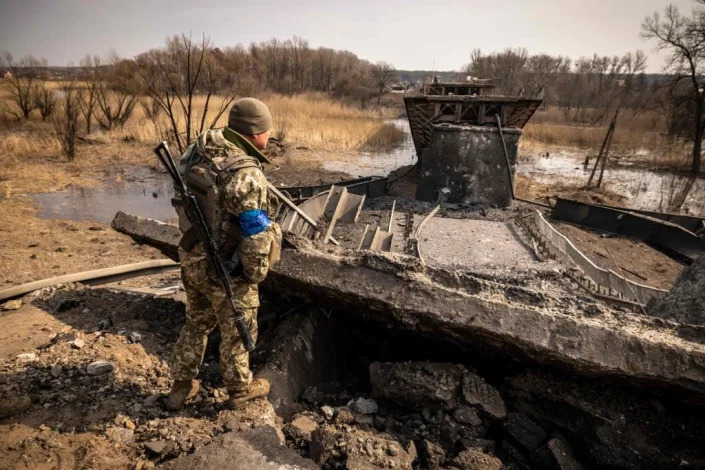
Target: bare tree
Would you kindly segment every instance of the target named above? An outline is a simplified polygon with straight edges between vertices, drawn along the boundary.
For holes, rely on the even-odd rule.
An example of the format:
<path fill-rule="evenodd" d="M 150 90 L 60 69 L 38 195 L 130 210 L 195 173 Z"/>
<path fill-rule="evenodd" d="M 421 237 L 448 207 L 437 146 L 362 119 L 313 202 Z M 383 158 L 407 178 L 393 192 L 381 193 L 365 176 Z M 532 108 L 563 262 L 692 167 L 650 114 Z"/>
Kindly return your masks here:
<path fill-rule="evenodd" d="M 196 136 L 208 127 L 213 127 L 235 98 L 231 77 L 218 61 L 208 39 L 204 36 L 200 44 L 194 43 L 190 37 L 183 35 L 169 39 L 165 49 L 153 50 L 140 55 L 137 59 L 144 87 L 150 98 L 160 106 L 165 113 L 170 123 L 172 137 L 181 153 L 188 147 Z M 201 97 L 204 103 L 202 107 L 195 104 L 196 97 Z M 214 114 L 209 118 L 209 110 L 215 110 Z M 218 95 L 221 100 L 214 99 Z"/>
<path fill-rule="evenodd" d="M 53 125 L 56 136 L 61 146 L 62 151 L 69 161 L 74 161 L 78 136 L 79 118 L 81 113 L 79 92 L 74 81 L 72 83 L 62 88 L 61 92 L 60 107 L 60 114 L 53 120 Z"/>
<path fill-rule="evenodd" d="M 384 94 L 386 90 L 397 78 L 396 70 L 393 65 L 383 61 L 373 64 L 371 71 L 372 78 L 377 92 L 377 107 L 380 103 L 381 95 Z"/>
<path fill-rule="evenodd" d="M 38 70 L 42 63 L 32 56 L 25 57 L 15 62 L 11 53 L 5 52 L 3 59 L 5 64 L 9 71 L 9 75 L 3 78 L 3 84 L 11 99 L 18 109 L 17 111 L 11 109 L 10 113 L 19 119 L 27 119 L 31 113 L 35 106 L 33 94 L 35 81 L 38 77 Z"/>
<path fill-rule="evenodd" d="M 111 65 L 103 69 L 97 74 L 96 101 L 99 113 L 96 114 L 96 120 L 103 129 L 110 130 L 116 125 L 124 126 L 135 108 L 140 91 L 140 87 L 135 77 L 136 71 L 134 62 L 114 57 L 111 61 Z"/>
<path fill-rule="evenodd" d="M 80 63 L 82 69 L 80 75 L 85 86 L 78 88 L 79 98 L 79 106 L 85 122 L 86 133 L 90 134 L 92 130 L 92 123 L 98 99 L 98 92 L 100 76 L 99 70 L 101 63 L 99 56 L 94 56 L 86 55 Z"/>
<path fill-rule="evenodd" d="M 692 163 L 691 167 L 692 173 L 699 173 L 701 168 L 702 143 L 705 129 L 705 81 L 703 77 L 705 73 L 705 9 L 694 9 L 691 17 L 683 16 L 675 6 L 671 5 L 665 8 L 663 17 L 657 12 L 645 19 L 642 25 L 642 34 L 645 38 L 656 40 L 658 49 L 667 51 L 671 54 L 665 67 L 666 70 L 674 74 L 679 78 L 683 78 L 690 83 L 690 95 L 693 105 L 692 137 L 693 141 Z M 701 4 L 705 4 L 705 0 L 696 0 Z"/>
<path fill-rule="evenodd" d="M 45 121 L 53 112 L 57 103 L 57 99 L 55 91 L 48 87 L 47 82 L 43 80 L 39 80 L 33 85 L 33 89 L 31 91 L 32 106 L 39 110 L 42 120 Z"/>

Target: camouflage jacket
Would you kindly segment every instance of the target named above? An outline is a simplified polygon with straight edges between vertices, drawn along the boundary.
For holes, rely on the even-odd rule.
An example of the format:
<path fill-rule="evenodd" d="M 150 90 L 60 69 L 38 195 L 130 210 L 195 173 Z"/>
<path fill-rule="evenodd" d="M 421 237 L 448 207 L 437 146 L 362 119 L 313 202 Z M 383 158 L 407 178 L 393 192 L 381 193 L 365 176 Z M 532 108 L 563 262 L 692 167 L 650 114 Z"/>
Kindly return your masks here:
<path fill-rule="evenodd" d="M 235 231 L 238 235 L 239 243 L 238 252 L 242 268 L 241 275 L 233 275 L 233 286 L 238 306 L 244 308 L 259 307 L 258 284 L 264 280 L 270 266 L 270 254 L 274 243 L 281 243 L 281 231 L 273 220 L 266 230 L 244 238 L 235 224 Z M 248 211 L 265 210 L 272 219 L 276 210 L 276 199 L 270 199 L 267 188 L 267 181 L 260 167 L 250 167 L 237 170 L 224 186 L 222 199 L 225 210 L 236 218 Z M 268 161 L 251 143 L 232 130 L 226 128 L 211 130 L 199 135 L 196 144 L 200 154 L 216 163 L 232 157 L 252 156 L 261 161 Z M 200 262 L 205 262 L 205 252 L 198 242 L 181 259 L 182 265 Z M 182 165 L 189 165 L 182 157 Z M 216 282 L 215 276 L 211 273 Z"/>

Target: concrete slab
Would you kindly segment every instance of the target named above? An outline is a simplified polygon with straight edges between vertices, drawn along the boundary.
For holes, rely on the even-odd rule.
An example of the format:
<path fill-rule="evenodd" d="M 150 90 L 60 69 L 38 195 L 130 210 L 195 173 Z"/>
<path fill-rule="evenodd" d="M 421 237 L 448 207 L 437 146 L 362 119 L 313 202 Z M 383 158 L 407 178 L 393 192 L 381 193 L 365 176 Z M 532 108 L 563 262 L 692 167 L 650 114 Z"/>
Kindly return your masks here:
<path fill-rule="evenodd" d="M 541 264 L 524 243 L 514 228 L 510 223 L 469 219 L 457 219 L 434 217 L 424 226 L 420 237 L 419 248 L 425 261 L 432 266 L 456 268 L 511 268 L 520 267 L 524 270 Z M 416 215 L 415 224 L 420 223 L 423 215 Z"/>

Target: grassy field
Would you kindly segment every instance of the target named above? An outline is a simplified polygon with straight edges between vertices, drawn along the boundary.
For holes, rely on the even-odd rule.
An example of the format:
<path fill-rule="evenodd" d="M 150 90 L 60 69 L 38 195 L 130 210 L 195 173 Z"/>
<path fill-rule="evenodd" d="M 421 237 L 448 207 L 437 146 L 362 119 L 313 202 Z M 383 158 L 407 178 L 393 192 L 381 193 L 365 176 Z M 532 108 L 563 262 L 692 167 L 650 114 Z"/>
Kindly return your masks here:
<path fill-rule="evenodd" d="M 109 166 L 123 164 L 154 165 L 151 149 L 162 137 L 167 127 L 166 116 L 162 114 L 154 121 L 147 117 L 142 107 L 138 105 L 126 125 L 107 131 L 103 130 L 94 122 L 89 144 L 80 143 L 75 162 L 67 162 L 56 139 L 51 122 L 43 122 L 36 111 L 27 122 L 4 118 L 0 122 L 0 194 L 7 196 L 19 192 L 53 191 L 68 184 L 91 185 Z M 365 109 L 345 105 L 323 95 L 313 93 L 288 97 L 273 94 L 261 97 L 270 107 L 274 122 L 273 136 L 280 138 L 287 146 L 314 151 L 325 151 L 330 154 L 360 150 L 384 150 L 398 144 L 404 137 L 403 132 L 386 121 L 397 116 L 400 110 L 391 108 Z M 216 97 L 207 118 L 212 119 L 222 98 Z M 5 108 L 11 105 L 6 94 L 0 98 L 0 105 Z M 227 111 L 217 122 L 216 127 L 227 125 Z M 203 108 L 203 99 L 195 102 L 195 109 Z"/>
<path fill-rule="evenodd" d="M 664 134 L 666 127 L 662 117 L 656 113 L 647 111 L 634 116 L 631 110 L 623 110 L 618 118 L 610 151 L 611 155 L 625 164 L 654 169 L 687 169 L 691 158 L 689 145 L 681 141 L 675 141 Z M 557 148 L 569 148 L 584 151 L 586 155 L 597 155 L 606 135 L 608 124 L 591 126 L 572 123 L 566 119 L 563 110 L 556 108 L 540 109 L 525 127 L 521 142 L 521 151 L 526 155 L 534 155 Z"/>

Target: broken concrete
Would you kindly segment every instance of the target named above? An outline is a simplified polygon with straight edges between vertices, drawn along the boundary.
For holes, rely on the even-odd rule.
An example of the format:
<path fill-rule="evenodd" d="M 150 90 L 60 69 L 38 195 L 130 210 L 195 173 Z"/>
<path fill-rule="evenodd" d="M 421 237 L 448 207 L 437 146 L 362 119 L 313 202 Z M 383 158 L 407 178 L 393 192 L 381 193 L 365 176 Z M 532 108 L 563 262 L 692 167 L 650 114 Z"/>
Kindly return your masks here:
<path fill-rule="evenodd" d="M 157 248 L 170 258 L 178 262 L 178 254 L 177 250 L 178 244 L 181 238 L 181 233 L 178 226 L 168 224 L 119 211 L 115 216 L 111 223 L 111 227 L 118 232 L 126 234 L 130 236 L 138 242 L 146 243 Z"/>
<path fill-rule="evenodd" d="M 521 411 L 542 425 L 547 424 L 560 429 L 586 450 L 594 464 L 601 467 L 634 469 L 649 468 L 692 468 L 701 466 L 705 460 L 705 436 L 702 432 L 702 417 L 705 410 L 701 404 L 689 403 L 685 395 L 659 395 L 655 389 L 634 388 L 620 389 L 607 382 L 568 376 L 564 374 L 528 370 L 520 375 L 507 379 L 502 389 L 505 398 L 510 406 Z M 551 440 L 548 445 L 556 460 L 563 461 L 561 468 L 577 468 L 565 445 Z"/>
<path fill-rule="evenodd" d="M 215 469 L 250 470 L 254 469 L 289 470 L 318 469 L 312 461 L 302 457 L 281 443 L 275 429 L 271 427 L 260 427 L 248 432 L 231 432 L 224 434 L 211 443 L 189 455 L 167 462 L 162 468 L 169 470 L 188 470 L 196 468 L 209 469 Z"/>
<path fill-rule="evenodd" d="M 527 270 L 512 269 L 504 272 L 451 270 L 423 265 L 419 260 L 391 253 L 351 252 L 328 253 L 315 249 L 308 241 L 291 237 L 287 240 L 298 247 L 282 249 L 282 259 L 271 271 L 263 287 L 348 310 L 379 322 L 400 325 L 412 330 L 443 335 L 448 340 L 474 346 L 480 345 L 541 362 L 558 362 L 582 374 L 604 374 L 671 384 L 705 393 L 705 343 L 685 339 L 693 336 L 659 320 L 625 314 L 588 297 L 576 295 L 574 288 L 551 266 Z"/>
<path fill-rule="evenodd" d="M 329 302 L 340 308 L 354 309 L 360 314 L 380 321 L 402 325 L 412 330 L 440 333 L 450 340 L 511 351 L 540 362 L 558 362 L 575 371 L 587 374 L 599 373 L 633 379 L 647 379 L 705 392 L 705 345 L 675 337 L 669 328 L 643 318 L 620 314 L 586 297 L 578 298 L 561 286 L 560 278 L 555 277 L 549 290 L 544 280 L 533 289 L 525 278 L 486 280 L 469 273 L 430 268 L 393 254 L 371 253 L 340 255 L 313 250 L 302 245 L 301 249 L 284 249 L 282 260 L 272 271 L 264 286 L 316 299 L 319 303 Z"/>
<path fill-rule="evenodd" d="M 705 256 L 702 256 L 683 272 L 670 292 L 660 299 L 654 299 L 647 308 L 649 314 L 683 324 L 705 326 Z"/>

